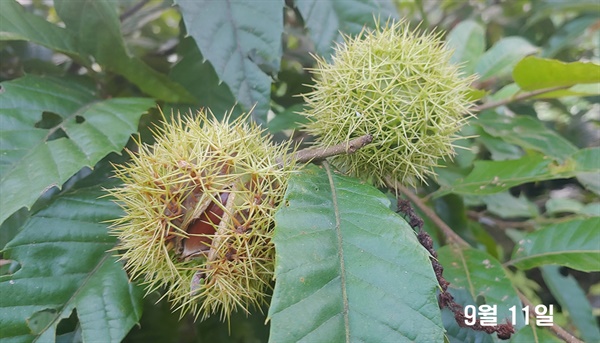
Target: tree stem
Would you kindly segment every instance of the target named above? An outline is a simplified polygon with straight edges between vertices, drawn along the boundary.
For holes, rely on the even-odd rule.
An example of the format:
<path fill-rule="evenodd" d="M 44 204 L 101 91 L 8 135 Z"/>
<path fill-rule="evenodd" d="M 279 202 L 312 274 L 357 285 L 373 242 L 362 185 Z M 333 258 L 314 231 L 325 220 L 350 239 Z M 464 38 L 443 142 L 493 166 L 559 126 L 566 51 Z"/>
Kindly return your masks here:
<path fill-rule="evenodd" d="M 435 223 L 445 236 L 447 241 L 451 244 L 453 243 L 463 248 L 468 248 L 471 246 L 453 231 L 432 209 L 428 207 L 422 199 L 405 187 L 401 185 L 397 185 L 388 178 L 386 180 L 386 184 L 390 189 L 395 190 L 397 195 L 401 193 L 403 194 L 417 206 L 431 221 Z M 564 340 L 568 343 L 584 343 L 562 328 L 554 323 L 548 328 L 551 330 L 560 338 Z M 535 307 L 525 295 L 517 291 L 519 297 L 523 304 L 531 308 Z M 530 317 L 534 319 L 536 318 L 535 314 L 530 310 Z"/>
<path fill-rule="evenodd" d="M 332 156 L 343 154 L 351 154 L 373 141 L 373 135 L 365 135 L 327 148 L 308 148 L 296 152 L 292 158 L 297 162 L 302 163 L 307 163 L 313 161 L 322 160 Z M 281 160 L 279 164 L 284 164 Z"/>
<path fill-rule="evenodd" d="M 451 229 L 436 213 L 421 200 L 418 196 L 413 193 L 407 188 L 399 184 L 395 184 L 388 178 L 386 181 L 386 185 L 390 188 L 395 190 L 397 194 L 403 194 L 411 201 L 429 218 L 435 223 L 445 236 L 449 243 L 453 243 L 458 245 L 462 247 L 469 247 L 470 245 Z"/>
<path fill-rule="evenodd" d="M 493 108 L 511 103 L 529 98 L 546 93 L 552 92 L 558 90 L 570 88 L 572 86 L 559 86 L 555 87 L 551 87 L 523 93 L 509 98 L 493 102 L 489 102 L 472 108 L 471 112 L 480 112 L 488 109 Z"/>
<path fill-rule="evenodd" d="M 125 11 L 123 14 L 121 14 L 119 18 L 121 22 L 122 22 L 129 17 L 139 10 L 149 2 L 151 0 L 141 0 L 133 6 Z"/>
<path fill-rule="evenodd" d="M 575 337 L 567 331 L 561 327 L 553 323 L 552 322 L 552 326 L 549 326 L 549 329 L 554 332 L 557 336 L 563 340 L 568 343 L 584 343 Z M 536 307 L 527 299 L 525 295 L 518 291 L 517 292 L 519 297 L 524 305 L 530 307 L 528 308 L 532 309 Z M 532 319 L 536 318 L 534 311 L 529 311 L 529 314 Z"/>

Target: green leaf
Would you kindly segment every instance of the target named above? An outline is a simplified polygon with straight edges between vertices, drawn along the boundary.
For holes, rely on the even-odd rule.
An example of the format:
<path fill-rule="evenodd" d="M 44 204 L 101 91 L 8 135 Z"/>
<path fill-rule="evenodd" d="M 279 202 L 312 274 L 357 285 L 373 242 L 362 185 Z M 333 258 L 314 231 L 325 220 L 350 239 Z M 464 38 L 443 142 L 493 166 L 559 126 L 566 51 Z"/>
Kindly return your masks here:
<path fill-rule="evenodd" d="M 514 186 L 524 183 L 539 180 L 553 178 L 549 168 L 553 161 L 540 154 L 530 155 L 516 160 L 500 161 L 475 161 L 473 171 L 464 178 L 456 180 L 453 185 L 445 186 L 441 187 L 435 194 L 437 197 L 451 192 L 461 194 L 492 194 L 504 191 Z"/>
<path fill-rule="evenodd" d="M 446 331 L 445 335 L 449 343 L 462 343 L 467 342 L 490 343 L 494 343 L 494 339 L 491 335 L 481 331 L 476 331 L 468 327 L 461 327 L 457 322 L 452 311 L 445 307 L 442 311 L 442 318 Z M 456 303 L 462 306 L 463 308 L 468 305 L 478 306 L 476 302 L 466 289 L 451 288 L 451 293 Z"/>
<path fill-rule="evenodd" d="M 74 37 L 69 31 L 63 28 L 49 22 L 40 17 L 27 12 L 24 9 L 20 4 L 13 0 L 2 1 L 2 11 L 0 11 L 0 40 L 27 40 L 66 54 L 77 54 Z"/>
<path fill-rule="evenodd" d="M 592 202 L 594 203 L 589 203 L 585 205 L 581 212 L 583 214 L 587 216 L 599 216 L 600 218 L 600 202 Z"/>
<path fill-rule="evenodd" d="M 531 324 L 528 326 L 524 327 L 511 337 L 510 343 L 521 343 L 525 342 L 530 343 L 560 343 L 564 342 L 546 330 L 544 330 L 540 327 L 535 326 L 535 322 L 533 325 Z"/>
<path fill-rule="evenodd" d="M 600 330 L 597 325 L 596 320 L 592 312 L 592 307 L 585 294 L 573 276 L 562 276 L 558 266 L 543 266 L 541 269 L 544 281 L 562 308 L 563 312 L 568 311 L 572 322 L 579 330 L 581 338 L 586 342 L 600 342 Z"/>
<path fill-rule="evenodd" d="M 120 263 L 106 251 L 114 246 L 115 238 L 108 235 L 106 221 L 121 215 L 119 207 L 107 198 L 98 198 L 106 193 L 98 186 L 92 188 L 76 190 L 60 196 L 47 207 L 32 216 L 26 223 L 18 235 L 8 244 L 3 252 L 4 258 L 17 261 L 22 267 L 16 273 L 0 277 L 0 327 L 0 338 L 18 342 L 29 342 L 33 341 L 54 342 L 57 327 L 62 319 L 67 318 L 76 310 L 84 342 L 105 341 L 119 342 L 140 318 L 142 290 L 130 282 Z"/>
<path fill-rule="evenodd" d="M 519 62 L 515 67 L 513 71 L 513 78 L 520 88 L 527 91 L 555 87 L 566 87 L 578 84 L 595 83 L 600 83 L 600 65 L 589 62 L 575 62 L 567 63 L 556 60 L 539 58 L 535 56 L 528 56 Z"/>
<path fill-rule="evenodd" d="M 526 40 L 520 37 L 506 37 L 501 39 L 482 55 L 478 61 L 475 68 L 475 72 L 480 76 L 479 81 L 484 81 L 492 77 L 500 78 L 510 74 L 515 64 L 524 57 L 537 52 L 538 48 L 530 43 Z"/>
<path fill-rule="evenodd" d="M 331 56 L 335 43 L 343 43 L 342 34 L 353 35 L 359 34 L 365 26 L 371 28 L 375 28 L 376 18 L 380 18 L 383 24 L 389 18 L 398 18 L 398 14 L 392 1 L 386 0 L 335 0 L 331 1 L 309 0 L 299 0 L 294 2 L 303 18 L 311 38 L 315 45 L 315 49 L 318 54 L 331 61 Z"/>
<path fill-rule="evenodd" d="M 0 225 L 0 250 L 4 249 L 5 245 L 11 240 L 18 234 L 18 230 L 22 225 L 23 222 L 26 221 L 31 212 L 24 208 L 22 209 L 14 213 Z"/>
<path fill-rule="evenodd" d="M 588 150 L 592 150 L 588 155 L 582 156 L 581 160 L 590 164 L 590 170 L 585 170 L 576 172 L 575 175 L 580 183 L 585 186 L 586 189 L 600 196 L 600 179 L 598 176 L 598 170 L 600 170 L 600 149 L 585 149 Z"/>
<path fill-rule="evenodd" d="M 56 12 L 64 22 L 66 28 L 70 33 L 74 37 L 78 51 L 84 56 L 87 54 L 92 55 L 96 61 L 101 64 L 108 64 L 128 57 L 125 48 L 120 29 L 120 25 L 117 12 L 115 7 L 115 3 L 111 3 L 105 0 L 96 1 L 88 0 L 77 1 L 77 2 L 61 0 L 55 1 L 55 8 Z M 102 31 L 102 35 L 97 33 Z"/>
<path fill-rule="evenodd" d="M 576 176 L 578 180 L 581 184 L 585 186 L 586 189 L 593 192 L 598 195 L 600 195 L 600 178 L 598 178 L 598 173 L 596 172 L 580 172 L 582 173 L 577 173 Z"/>
<path fill-rule="evenodd" d="M 514 144 L 521 147 L 526 150 L 531 150 L 538 151 L 550 157 L 563 161 L 572 155 L 577 151 L 577 147 L 555 132 L 549 129 L 539 120 L 526 116 L 514 116 L 512 117 L 499 115 L 494 112 L 487 112 L 480 115 L 474 123 L 482 127 L 490 135 L 500 138 L 508 143 Z"/>
<path fill-rule="evenodd" d="M 233 108 L 236 104 L 236 100 L 227 85 L 219 81 L 218 77 L 210 62 L 206 61 L 200 52 L 194 40 L 190 37 L 185 37 L 178 46 L 178 53 L 182 58 L 171 70 L 170 77 L 184 86 L 197 99 L 197 103 L 201 106 L 211 109 L 215 116 L 220 117 Z M 236 108 L 239 113 L 244 112 L 240 109 Z"/>
<path fill-rule="evenodd" d="M 584 206 L 580 201 L 574 199 L 566 198 L 550 198 L 545 204 L 546 214 L 555 215 L 566 213 L 575 213 L 577 214 L 582 213 Z"/>
<path fill-rule="evenodd" d="M 482 197 L 482 200 L 486 205 L 489 212 L 501 218 L 522 218 L 520 217 L 528 218 L 535 217 L 540 214 L 536 205 L 530 201 L 522 194 L 517 198 L 513 196 L 508 192 L 502 192 L 495 194 L 487 195 Z"/>
<path fill-rule="evenodd" d="M 274 240 L 276 248 L 276 284 L 269 312 L 271 323 L 270 342 L 346 342 L 353 341 L 403 342 L 407 341 L 440 342 L 444 337 L 436 296 L 437 284 L 427 252 L 418 242 L 414 232 L 401 217 L 389 209 L 390 200 L 377 190 L 354 179 L 341 176 L 311 165 L 291 178 L 282 208 L 277 212 Z"/>
<path fill-rule="evenodd" d="M 486 195 L 504 191 L 514 186 L 529 182 L 568 178 L 582 174 L 600 173 L 600 147 L 580 149 L 560 165 L 548 157 L 541 154 L 532 154 L 516 160 L 500 161 L 475 161 L 473 170 L 464 178 L 454 180 L 453 184 L 442 185 L 438 191 L 434 192 L 433 196 L 438 197 L 449 193 Z"/>
<path fill-rule="evenodd" d="M 467 97 L 469 101 L 473 101 L 474 102 L 482 99 L 489 93 L 485 90 L 479 89 L 477 89 L 470 87 L 468 90 L 468 92 Z"/>
<path fill-rule="evenodd" d="M 574 1 L 552 0 L 547 0 L 542 2 L 533 2 L 534 6 L 531 11 L 532 15 L 527 20 L 527 26 L 531 26 L 541 20 L 554 14 L 561 13 L 576 12 L 574 13 L 585 12 L 591 12 L 597 16 L 600 11 L 597 0 L 582 0 Z"/>
<path fill-rule="evenodd" d="M 55 6 L 57 13 L 65 23 L 66 27 L 75 38 L 77 48 L 81 55 L 90 55 L 99 64 L 116 73 L 122 75 L 137 86 L 144 92 L 156 98 L 169 102 L 193 102 L 194 98 L 180 85 L 174 82 L 164 75 L 151 68 L 139 58 L 130 57 L 126 49 L 120 29 L 120 24 L 116 9 L 118 3 L 110 0 L 82 0 L 78 1 L 62 0 L 55 0 Z"/>
<path fill-rule="evenodd" d="M 598 242 L 598 229 L 600 225 L 600 217 L 592 217 L 585 219 L 579 219 L 550 225 L 529 234 L 519 241 L 513 252 L 512 258 L 508 263 L 522 269 L 528 269 L 547 264 L 556 264 L 587 272 L 600 271 L 600 246 Z"/>
<path fill-rule="evenodd" d="M 508 143 L 500 138 L 492 136 L 486 132 L 481 128 L 477 133 L 478 135 L 477 140 L 482 143 L 485 147 L 491 154 L 491 159 L 495 161 L 499 161 L 515 159 L 522 157 L 524 153 L 519 147 L 513 144 Z"/>
<path fill-rule="evenodd" d="M 432 206 L 441 219 L 451 227 L 457 228 L 456 233 L 462 236 L 468 236 L 471 234 L 468 230 L 468 221 L 465 205 L 462 197 L 452 194 L 450 194 L 440 198 L 434 199 Z"/>
<path fill-rule="evenodd" d="M 585 35 L 585 31 L 598 20 L 598 15 L 586 15 L 568 22 L 553 34 L 546 43 L 542 52 L 542 57 L 549 58 L 553 57 L 558 53 L 567 47 L 571 47 L 581 43 L 581 37 Z"/>
<path fill-rule="evenodd" d="M 22 206 L 29 208 L 42 193 L 53 187 L 59 187 L 70 177 L 84 166 L 92 167 L 102 158 L 111 152 L 120 152 L 132 133 L 137 131 L 137 127 L 140 116 L 154 103 L 151 99 L 141 98 L 116 98 L 105 100 L 97 99 L 93 89 L 75 80 L 48 78 L 29 75 L 19 79 L 1 83 L 4 92 L 0 93 L 0 130 L 1 135 L 0 176 L 0 209 L 0 223 Z M 56 124 L 44 128 L 43 113 L 50 114 L 57 120 Z"/>
<path fill-rule="evenodd" d="M 438 260 L 443 265 L 445 278 L 450 284 L 450 288 L 466 289 L 474 300 L 480 297 L 484 298 L 486 304 L 491 305 L 497 305 L 497 323 L 503 323 L 507 321 L 512 323 L 513 317 L 510 308 L 515 305 L 518 314 L 515 327 L 520 329 L 524 324 L 524 319 L 521 313 L 521 302 L 512 284 L 500 262 L 486 252 L 470 248 L 464 249 L 447 245 L 438 250 Z"/>
<path fill-rule="evenodd" d="M 195 40 L 202 54 L 213 66 L 219 78 L 227 84 L 238 101 L 248 110 L 256 106 L 251 117 L 258 123 L 266 123 L 267 113 L 270 107 L 271 77 L 258 66 L 265 63 L 276 67 L 275 73 L 279 68 L 282 53 L 281 38 L 283 31 L 283 0 L 273 1 L 245 1 L 177 0 L 188 32 Z"/>
<path fill-rule="evenodd" d="M 517 95 L 521 90 L 516 83 L 509 83 L 501 88 L 501 89 L 492 94 L 489 98 L 490 101 L 498 101 L 511 98 Z"/>
<path fill-rule="evenodd" d="M 308 122 L 308 119 L 304 115 L 300 114 L 304 109 L 304 105 L 300 104 L 296 104 L 289 107 L 282 112 L 277 114 L 273 119 L 268 122 L 268 130 L 272 133 L 276 133 L 285 130 L 291 129 L 295 129 Z"/>
<path fill-rule="evenodd" d="M 477 222 L 472 220 L 467 223 L 469 229 L 467 239 L 471 235 L 476 242 L 477 248 L 485 251 L 496 259 L 500 259 L 504 254 L 504 250 L 502 245 L 498 244 L 498 239 L 489 233 L 488 229 L 484 228 L 483 223 L 489 223 L 489 218 L 481 217 Z M 460 230 L 456 230 L 457 234 Z"/>
<path fill-rule="evenodd" d="M 454 50 L 454 54 L 450 60 L 454 63 L 462 65 L 462 70 L 468 75 L 473 74 L 475 70 L 475 66 L 478 60 L 485 50 L 485 31 L 482 25 L 472 20 L 464 20 L 457 25 L 448 33 L 447 40 L 448 47 Z"/>
<path fill-rule="evenodd" d="M 573 163 L 570 165 L 568 165 L 568 160 L 563 171 L 567 173 L 574 170 L 575 174 L 596 172 L 597 174 L 600 170 L 600 147 L 594 147 L 592 148 L 588 148 L 582 149 L 575 153 L 570 159 Z"/>

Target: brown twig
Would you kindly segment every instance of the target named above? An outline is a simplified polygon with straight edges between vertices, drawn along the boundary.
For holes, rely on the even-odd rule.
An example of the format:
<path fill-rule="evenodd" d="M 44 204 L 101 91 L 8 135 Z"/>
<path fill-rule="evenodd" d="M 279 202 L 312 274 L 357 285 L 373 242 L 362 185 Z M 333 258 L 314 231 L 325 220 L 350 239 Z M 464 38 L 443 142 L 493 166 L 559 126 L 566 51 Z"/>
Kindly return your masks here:
<path fill-rule="evenodd" d="M 373 141 L 373 135 L 365 135 L 355 139 L 325 148 L 309 148 L 296 152 L 296 161 L 301 163 L 325 159 L 325 158 L 341 154 L 351 154 Z"/>
<path fill-rule="evenodd" d="M 141 0 L 123 13 L 121 14 L 119 18 L 122 23 L 124 20 L 132 15 L 139 10 L 149 2 L 151 0 Z"/>
<path fill-rule="evenodd" d="M 402 185 L 396 184 L 389 179 L 386 179 L 386 184 L 390 189 L 394 189 L 398 192 L 403 194 L 411 201 L 429 218 L 435 223 L 445 236 L 449 243 L 453 243 L 458 245 L 462 247 L 469 247 L 470 245 L 457 234 L 430 208 L 416 195 Z"/>
<path fill-rule="evenodd" d="M 504 230 L 511 228 L 517 228 L 529 230 L 533 230 L 535 227 L 535 223 L 531 221 L 520 221 L 522 222 L 514 221 L 509 221 L 487 216 L 483 213 L 475 211 L 467 211 L 467 217 L 472 220 L 488 226 L 492 226 Z"/>
<path fill-rule="evenodd" d="M 578 339 L 561 327 L 553 323 L 552 322 L 552 326 L 549 326 L 549 329 L 554 332 L 557 336 L 563 340 L 568 343 L 584 343 Z M 527 299 L 525 295 L 518 291 L 517 292 L 519 297 L 524 305 L 530 308 L 536 307 Z M 532 319 L 535 319 L 536 317 L 533 311 L 529 311 L 529 314 Z"/>
<path fill-rule="evenodd" d="M 405 187 L 400 185 L 395 184 L 388 179 L 386 179 L 386 184 L 390 189 L 395 191 L 398 196 L 400 192 L 409 199 L 433 222 L 438 226 L 448 241 L 462 247 L 470 247 L 470 245 L 453 231 L 437 214 L 424 203 L 424 201 Z M 553 323 L 551 327 L 549 327 L 558 337 L 564 340 L 568 343 L 583 343 L 563 328 Z M 523 304 L 531 308 L 535 307 L 522 293 L 517 292 Z M 442 302 L 446 301 L 450 307 L 452 305 L 450 297 L 449 299 L 441 299 Z M 536 318 L 534 313 L 530 312 L 530 318 Z M 440 282 L 440 285 L 443 289 L 443 282 Z M 460 313 L 455 312 L 455 317 L 458 313 L 460 317 Z"/>
<path fill-rule="evenodd" d="M 475 107 L 470 110 L 473 112 L 480 112 L 487 109 L 493 108 L 529 98 L 546 93 L 558 90 L 566 89 L 572 86 L 556 86 L 558 87 L 553 87 L 522 93 L 518 95 L 505 99 L 493 102 L 489 102 Z"/>
<path fill-rule="evenodd" d="M 430 253 L 430 260 L 437 280 L 440 287 L 439 302 L 440 308 L 447 308 L 452 312 L 457 323 L 461 327 L 466 327 L 476 331 L 481 331 L 489 334 L 496 333 L 499 338 L 504 340 L 509 339 L 515 331 L 512 323 L 508 322 L 495 325 L 482 325 L 480 318 L 470 325 L 466 324 L 466 316 L 461 305 L 456 302 L 453 296 L 448 290 L 449 282 L 444 278 L 443 273 L 444 269 L 438 260 L 438 256 L 433 246 L 433 241 L 429 234 L 422 229 L 424 222 L 416 213 L 413 209 L 409 200 L 405 200 L 401 198 L 398 190 L 395 189 L 398 203 L 398 211 L 403 214 L 413 229 L 418 232 L 417 237 L 422 246 Z"/>
<path fill-rule="evenodd" d="M 343 154 L 351 154 L 373 141 L 373 135 L 364 135 L 357 138 L 332 146 L 325 148 L 308 148 L 296 152 L 292 158 L 299 163 L 306 163 L 308 162 L 322 160 L 332 156 Z M 279 166 L 285 163 L 280 159 L 278 159 Z"/>

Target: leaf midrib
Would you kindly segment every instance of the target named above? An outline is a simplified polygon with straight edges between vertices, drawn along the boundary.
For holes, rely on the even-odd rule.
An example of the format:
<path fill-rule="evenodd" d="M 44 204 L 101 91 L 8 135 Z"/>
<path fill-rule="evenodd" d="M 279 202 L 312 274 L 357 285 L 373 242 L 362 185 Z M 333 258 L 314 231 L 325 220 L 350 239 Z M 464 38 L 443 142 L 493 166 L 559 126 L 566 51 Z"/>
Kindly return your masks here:
<path fill-rule="evenodd" d="M 343 238 L 341 232 L 341 223 L 339 207 L 338 205 L 336 188 L 334 182 L 332 173 L 328 163 L 326 161 L 324 164 L 327 174 L 332 194 L 332 200 L 336 223 L 335 226 L 338 249 L 338 255 L 340 266 L 340 277 L 342 292 L 343 310 L 345 341 L 349 343 L 350 342 L 349 317 L 349 306 L 346 285 L 346 272 L 343 247 Z"/>
<path fill-rule="evenodd" d="M 470 295 L 474 297 L 472 298 L 476 298 L 476 294 L 474 285 L 472 280 L 471 279 L 471 274 L 469 269 L 468 264 L 462 250 L 458 248 L 456 248 L 461 261 L 462 267 L 465 273 L 466 278 L 469 288 Z"/>

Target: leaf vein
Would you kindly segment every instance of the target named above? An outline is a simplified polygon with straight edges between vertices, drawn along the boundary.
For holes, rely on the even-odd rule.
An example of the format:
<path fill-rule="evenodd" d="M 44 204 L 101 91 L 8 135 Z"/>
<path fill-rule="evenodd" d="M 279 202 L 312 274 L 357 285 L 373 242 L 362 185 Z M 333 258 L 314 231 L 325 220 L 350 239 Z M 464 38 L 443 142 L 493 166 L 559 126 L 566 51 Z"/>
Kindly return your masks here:
<path fill-rule="evenodd" d="M 349 308 L 347 291 L 346 286 L 346 270 L 344 258 L 343 241 L 341 230 L 340 208 L 339 208 L 336 189 L 331 170 L 328 163 L 324 163 L 325 169 L 326 169 L 332 194 L 333 210 L 334 210 L 336 222 L 335 227 L 338 244 L 338 256 L 340 264 L 340 272 L 342 292 L 343 310 L 345 338 L 346 342 L 350 343 L 349 318 Z"/>

